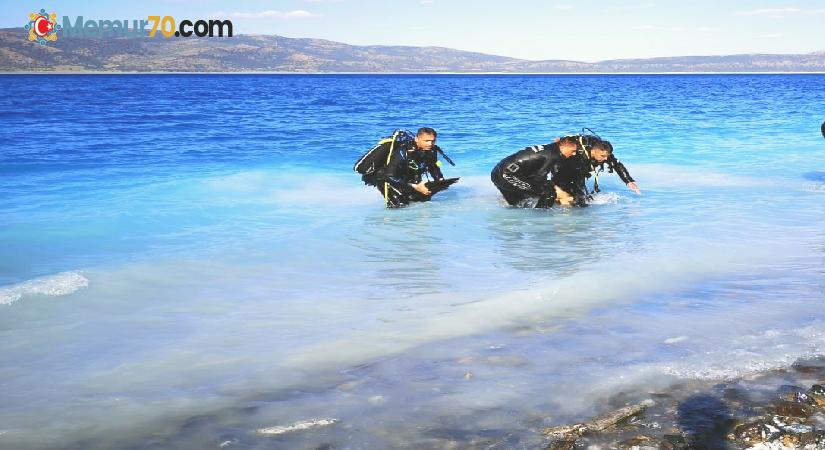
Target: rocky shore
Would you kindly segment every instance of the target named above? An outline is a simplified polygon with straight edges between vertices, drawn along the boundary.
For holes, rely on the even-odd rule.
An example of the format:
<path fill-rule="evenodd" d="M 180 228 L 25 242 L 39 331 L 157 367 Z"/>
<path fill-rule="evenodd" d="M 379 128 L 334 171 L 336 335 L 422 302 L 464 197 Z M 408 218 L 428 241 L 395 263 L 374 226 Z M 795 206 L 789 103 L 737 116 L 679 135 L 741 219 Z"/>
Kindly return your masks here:
<path fill-rule="evenodd" d="M 825 449 L 825 357 L 797 362 L 787 369 L 769 372 L 721 383 L 689 382 L 675 386 L 666 392 L 648 392 L 644 401 L 629 400 L 639 395 L 618 394 L 606 402 L 609 412 L 585 422 L 552 427 L 541 430 L 548 440 L 547 450 L 597 449 L 645 450 L 652 449 Z"/>

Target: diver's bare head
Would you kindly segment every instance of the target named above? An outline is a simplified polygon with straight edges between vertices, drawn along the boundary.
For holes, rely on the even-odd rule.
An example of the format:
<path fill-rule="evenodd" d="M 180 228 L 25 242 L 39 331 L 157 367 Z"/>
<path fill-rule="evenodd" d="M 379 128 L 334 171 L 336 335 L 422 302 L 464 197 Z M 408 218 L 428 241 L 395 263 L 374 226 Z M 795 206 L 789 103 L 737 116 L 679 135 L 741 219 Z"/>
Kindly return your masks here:
<path fill-rule="evenodd" d="M 590 158 L 597 163 L 601 163 L 605 162 L 609 158 L 613 151 L 613 148 L 609 141 L 599 140 L 593 143 L 590 149 Z"/>
<path fill-rule="evenodd" d="M 423 127 L 418 130 L 415 140 L 416 147 L 421 150 L 428 151 L 432 149 L 435 144 L 437 137 L 437 133 L 434 129 L 427 127 Z"/>

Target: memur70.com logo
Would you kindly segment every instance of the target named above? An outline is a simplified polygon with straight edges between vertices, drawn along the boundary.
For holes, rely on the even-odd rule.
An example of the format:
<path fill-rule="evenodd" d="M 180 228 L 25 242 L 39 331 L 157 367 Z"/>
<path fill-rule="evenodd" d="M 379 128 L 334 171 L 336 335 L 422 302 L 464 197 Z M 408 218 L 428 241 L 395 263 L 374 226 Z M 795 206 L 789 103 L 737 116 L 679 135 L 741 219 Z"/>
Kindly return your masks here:
<path fill-rule="evenodd" d="M 41 9 L 39 13 L 29 13 L 29 21 L 24 27 L 27 32 L 28 41 L 37 41 L 39 45 L 44 46 L 47 41 L 56 41 L 57 37 L 57 33 L 62 27 L 56 23 L 56 13 L 47 14 L 45 9 Z"/>
<path fill-rule="evenodd" d="M 167 38 L 210 37 L 233 37 L 233 23 L 229 20 L 184 20 L 177 22 L 172 16 L 148 15 L 146 20 L 140 19 L 131 19 L 115 20 L 109 19 L 85 20 L 83 16 L 78 16 L 72 21 L 69 16 L 63 16 L 61 25 L 56 24 L 56 13 L 47 14 L 42 8 L 39 13 L 30 13 L 29 22 L 25 27 L 29 41 L 37 41 L 42 46 L 48 41 L 56 41 L 59 33 L 61 37 L 70 38 L 138 38 L 145 37 L 154 38 L 160 36 Z"/>

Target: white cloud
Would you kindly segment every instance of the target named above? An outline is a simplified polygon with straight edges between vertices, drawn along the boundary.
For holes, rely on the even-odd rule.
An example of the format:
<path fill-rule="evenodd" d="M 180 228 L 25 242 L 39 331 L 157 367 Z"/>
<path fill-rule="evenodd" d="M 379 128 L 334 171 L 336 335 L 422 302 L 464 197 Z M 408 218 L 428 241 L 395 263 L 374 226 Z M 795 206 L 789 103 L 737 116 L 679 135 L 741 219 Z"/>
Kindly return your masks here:
<path fill-rule="evenodd" d="M 741 16 L 762 17 L 773 19 L 780 19 L 792 17 L 798 17 L 808 15 L 812 15 L 825 14 L 825 9 L 805 10 L 797 8 L 765 8 L 763 9 L 758 9 L 747 11 L 742 11 L 737 14 Z"/>
<path fill-rule="evenodd" d="M 764 9 L 759 9 L 748 11 L 740 12 L 739 15 L 748 16 L 767 16 L 786 15 L 799 13 L 801 10 L 797 8 L 766 8 Z"/>
<path fill-rule="evenodd" d="M 573 9 L 573 6 L 565 4 L 560 4 L 562 5 L 556 5 L 555 8 L 556 10 L 563 11 L 568 11 Z"/>
<path fill-rule="evenodd" d="M 769 34 L 765 34 L 757 36 L 757 38 L 764 39 L 778 39 L 783 37 L 783 34 L 779 33 L 767 33 Z"/>
<path fill-rule="evenodd" d="M 238 19 L 295 19 L 317 17 L 316 15 L 304 10 L 296 10 L 284 12 L 272 10 L 268 10 L 264 11 L 247 13 L 249 12 L 233 12 L 229 14 L 230 17 Z"/>

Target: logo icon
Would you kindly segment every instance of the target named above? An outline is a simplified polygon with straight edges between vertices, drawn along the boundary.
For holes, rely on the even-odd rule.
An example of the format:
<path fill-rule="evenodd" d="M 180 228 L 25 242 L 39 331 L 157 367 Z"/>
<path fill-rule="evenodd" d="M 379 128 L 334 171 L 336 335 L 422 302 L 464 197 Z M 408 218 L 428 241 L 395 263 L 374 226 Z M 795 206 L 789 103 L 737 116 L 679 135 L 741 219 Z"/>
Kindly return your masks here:
<path fill-rule="evenodd" d="M 56 13 L 51 13 L 47 15 L 45 9 L 41 9 L 39 13 L 29 13 L 29 23 L 24 27 L 28 32 L 28 41 L 37 41 L 41 46 L 45 46 L 47 41 L 57 41 L 57 33 L 62 27 L 57 24 L 57 17 Z"/>

